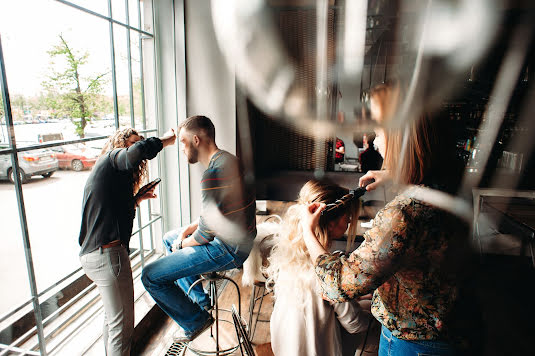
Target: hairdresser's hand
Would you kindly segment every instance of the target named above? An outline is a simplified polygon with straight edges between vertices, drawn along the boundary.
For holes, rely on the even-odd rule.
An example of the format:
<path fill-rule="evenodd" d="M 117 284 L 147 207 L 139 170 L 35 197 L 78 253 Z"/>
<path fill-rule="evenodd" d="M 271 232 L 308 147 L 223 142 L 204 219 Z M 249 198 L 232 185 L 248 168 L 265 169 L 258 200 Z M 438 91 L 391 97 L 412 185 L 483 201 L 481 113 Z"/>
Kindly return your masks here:
<path fill-rule="evenodd" d="M 174 144 L 176 140 L 176 134 L 174 129 L 170 129 L 165 133 L 164 134 L 160 139 L 162 141 L 163 147 L 169 146 Z"/>
<path fill-rule="evenodd" d="M 143 200 L 152 199 L 157 197 L 156 193 L 155 195 L 154 192 L 156 186 L 155 186 L 149 190 L 144 194 L 141 196 L 137 196 L 135 199 L 135 206 L 138 207 Z"/>
<path fill-rule="evenodd" d="M 311 231 L 315 230 L 319 223 L 319 220 L 321 216 L 321 212 L 325 209 L 326 205 L 323 203 L 314 202 L 316 203 L 310 203 L 306 208 L 302 221 L 303 229 L 307 229 Z"/>
<path fill-rule="evenodd" d="M 359 179 L 359 187 L 363 187 L 366 186 L 366 191 L 372 191 L 391 180 L 390 171 L 388 170 L 370 170 L 364 175 Z"/>
<path fill-rule="evenodd" d="M 319 242 L 315 234 L 315 228 L 318 226 L 320 217 L 321 217 L 321 212 L 325 209 L 326 205 L 323 203 L 319 203 L 315 202 L 317 203 L 312 203 L 307 206 L 304 215 L 302 219 L 303 237 L 309 253 L 312 262 L 315 263 L 318 256 L 327 253 L 325 249 Z"/>

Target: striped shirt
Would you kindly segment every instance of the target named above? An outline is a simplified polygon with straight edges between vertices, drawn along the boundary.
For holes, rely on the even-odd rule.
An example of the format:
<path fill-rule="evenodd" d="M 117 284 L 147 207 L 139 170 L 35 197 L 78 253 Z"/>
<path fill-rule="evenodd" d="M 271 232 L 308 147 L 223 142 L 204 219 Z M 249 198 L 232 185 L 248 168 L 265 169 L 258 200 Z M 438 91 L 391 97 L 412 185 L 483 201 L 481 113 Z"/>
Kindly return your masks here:
<path fill-rule="evenodd" d="M 239 245 L 241 251 L 249 252 L 252 247 L 253 241 L 256 235 L 255 198 L 253 190 L 245 184 L 243 177 L 243 170 L 237 157 L 223 150 L 219 150 L 212 156 L 207 169 L 204 171 L 201 182 L 202 210 L 198 227 L 193 236 L 196 241 L 201 244 L 209 243 L 216 237 L 228 245 L 235 247 Z"/>

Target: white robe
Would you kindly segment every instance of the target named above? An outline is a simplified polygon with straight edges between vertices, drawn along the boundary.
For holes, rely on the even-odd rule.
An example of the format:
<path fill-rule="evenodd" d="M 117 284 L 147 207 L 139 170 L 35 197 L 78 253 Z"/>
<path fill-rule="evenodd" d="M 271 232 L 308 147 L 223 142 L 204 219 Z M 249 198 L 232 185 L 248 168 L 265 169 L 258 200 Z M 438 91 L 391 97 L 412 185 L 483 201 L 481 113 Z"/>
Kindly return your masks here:
<path fill-rule="evenodd" d="M 275 306 L 270 320 L 271 342 L 272 350 L 276 356 L 309 356 L 342 355 L 342 348 L 340 324 L 350 333 L 360 333 L 367 330 L 371 315 L 368 311 L 364 310 L 358 302 L 354 301 L 332 304 L 323 300 L 313 287 L 302 291 L 304 302 L 298 302 L 295 297 L 296 294 L 289 290 L 276 296 Z M 360 302 L 366 304 L 369 311 L 369 301 Z"/>

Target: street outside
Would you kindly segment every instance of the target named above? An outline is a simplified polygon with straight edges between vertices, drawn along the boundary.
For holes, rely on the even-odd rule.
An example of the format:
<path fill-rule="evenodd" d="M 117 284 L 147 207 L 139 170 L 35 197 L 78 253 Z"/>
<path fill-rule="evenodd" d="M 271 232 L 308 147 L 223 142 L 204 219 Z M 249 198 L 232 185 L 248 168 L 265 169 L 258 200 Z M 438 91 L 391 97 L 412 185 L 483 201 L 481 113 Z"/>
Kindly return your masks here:
<path fill-rule="evenodd" d="M 51 178 L 34 177 L 27 183 L 22 186 L 30 239 L 31 250 L 38 289 L 42 291 L 72 271 L 80 267 L 78 258 L 79 248 L 78 241 L 83 193 L 84 186 L 90 171 L 77 172 L 60 170 L 54 173 Z M 29 284 L 18 208 L 14 185 L 7 181 L 0 181 L 0 236 L 2 236 L 2 249 L 0 249 L 0 281 L 4 287 L 0 303 L 0 315 L 4 314 L 14 307 L 29 299 L 31 294 Z"/>

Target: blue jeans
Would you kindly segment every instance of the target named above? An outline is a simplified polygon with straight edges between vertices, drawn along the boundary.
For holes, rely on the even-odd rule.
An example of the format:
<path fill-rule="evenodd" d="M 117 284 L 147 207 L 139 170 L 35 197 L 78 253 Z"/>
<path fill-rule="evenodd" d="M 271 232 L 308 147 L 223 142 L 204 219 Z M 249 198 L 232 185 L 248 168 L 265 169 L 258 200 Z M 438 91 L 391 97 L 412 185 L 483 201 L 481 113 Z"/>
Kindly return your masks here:
<path fill-rule="evenodd" d="M 456 353 L 454 347 L 444 341 L 430 340 L 424 340 L 410 341 L 397 338 L 384 326 L 382 326 L 379 347 L 379 356 L 417 356 L 450 355 L 455 355 Z"/>
<path fill-rule="evenodd" d="M 248 256 L 248 252 L 239 251 L 239 246 L 233 248 L 216 238 L 209 243 L 198 246 L 186 247 L 175 252 L 171 252 L 171 246 L 181 233 L 182 229 L 166 233 L 163 239 L 168 255 L 146 266 L 143 271 L 141 278 L 143 285 L 159 306 L 176 322 L 185 330 L 186 334 L 190 334 L 199 329 L 209 317 L 209 313 L 203 308 L 210 303 L 208 295 L 204 291 L 200 283 L 187 295 L 189 287 L 198 279 L 200 274 L 204 273 L 220 271 L 236 268 L 241 266 Z"/>

